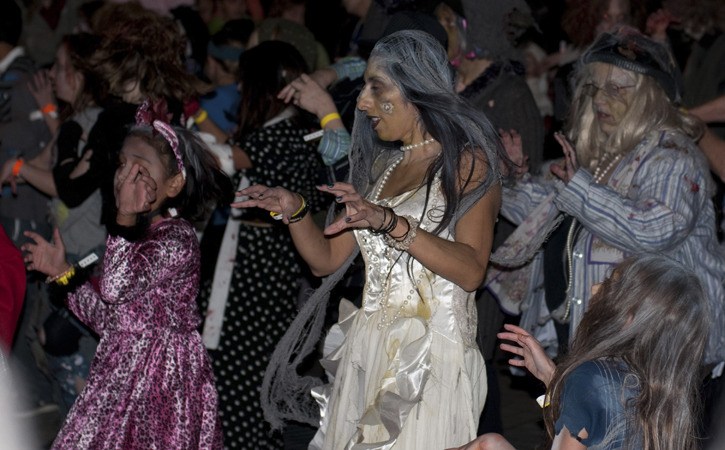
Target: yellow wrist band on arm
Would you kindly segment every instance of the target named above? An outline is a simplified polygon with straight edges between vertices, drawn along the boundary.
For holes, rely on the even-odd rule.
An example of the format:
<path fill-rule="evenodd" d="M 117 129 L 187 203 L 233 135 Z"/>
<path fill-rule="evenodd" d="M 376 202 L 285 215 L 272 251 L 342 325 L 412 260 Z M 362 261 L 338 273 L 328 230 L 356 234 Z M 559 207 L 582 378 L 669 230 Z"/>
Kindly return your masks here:
<path fill-rule="evenodd" d="M 321 119 L 320 124 L 321 128 L 324 128 L 327 124 L 333 120 L 342 118 L 338 112 L 333 112 L 326 115 Z"/>

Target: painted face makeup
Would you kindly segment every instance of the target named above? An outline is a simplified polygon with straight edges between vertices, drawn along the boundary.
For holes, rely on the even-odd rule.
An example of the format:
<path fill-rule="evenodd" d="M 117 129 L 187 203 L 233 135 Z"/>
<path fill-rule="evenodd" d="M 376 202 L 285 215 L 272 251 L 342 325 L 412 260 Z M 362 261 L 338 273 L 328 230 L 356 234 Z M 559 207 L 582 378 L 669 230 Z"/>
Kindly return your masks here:
<path fill-rule="evenodd" d="M 413 106 L 404 100 L 400 91 L 394 83 L 380 68 L 373 60 L 368 65 L 365 74 L 365 86 L 357 100 L 357 108 L 366 113 L 372 127 L 380 139 L 387 141 L 398 141 L 411 142 L 417 126 L 417 112 Z"/>
<path fill-rule="evenodd" d="M 636 84 L 635 74 L 612 65 L 603 63 L 592 63 L 590 81 L 584 85 L 582 93 L 592 98 L 592 105 L 596 117 L 596 121 L 603 133 L 608 136 L 616 130 L 629 109 Z"/>

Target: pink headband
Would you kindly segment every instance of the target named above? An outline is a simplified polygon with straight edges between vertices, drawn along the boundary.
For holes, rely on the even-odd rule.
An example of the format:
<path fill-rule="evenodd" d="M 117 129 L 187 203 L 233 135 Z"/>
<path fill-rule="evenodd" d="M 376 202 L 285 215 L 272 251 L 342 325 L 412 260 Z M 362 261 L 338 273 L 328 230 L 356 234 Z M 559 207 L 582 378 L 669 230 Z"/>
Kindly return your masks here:
<path fill-rule="evenodd" d="M 146 99 L 136 112 L 136 124 L 139 125 L 151 126 L 157 132 L 168 142 L 172 149 L 176 160 L 178 169 L 185 181 L 186 177 L 186 170 L 184 165 L 182 156 L 179 150 L 179 141 L 176 133 L 170 124 L 158 119 L 154 119 L 154 117 L 164 116 L 156 111 L 160 109 L 165 110 L 165 102 L 161 101 L 157 102 L 153 105 Z"/>

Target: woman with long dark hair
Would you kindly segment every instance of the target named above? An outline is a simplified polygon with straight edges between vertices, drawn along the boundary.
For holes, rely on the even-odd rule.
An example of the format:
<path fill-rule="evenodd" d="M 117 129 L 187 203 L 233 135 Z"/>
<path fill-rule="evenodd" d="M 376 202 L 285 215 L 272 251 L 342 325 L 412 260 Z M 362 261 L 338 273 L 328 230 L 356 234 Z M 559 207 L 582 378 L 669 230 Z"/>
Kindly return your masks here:
<path fill-rule="evenodd" d="M 240 207 L 258 207 L 287 223 L 295 246 L 315 274 L 328 277 L 308 301 L 276 349 L 262 385 L 266 417 L 276 427 L 286 418 L 321 425 L 310 448 L 336 449 L 356 446 L 404 449 L 443 448 L 467 442 L 476 433 L 477 423 L 485 398 L 485 365 L 475 342 L 476 319 L 474 294 L 485 274 L 500 197 L 499 140 L 487 119 L 455 94 L 445 49 L 428 33 L 405 30 L 380 39 L 373 50 L 365 74 L 366 85 L 358 98 L 351 157 L 351 182 L 321 186 L 319 190 L 333 195 L 344 210 L 323 232 L 307 214 L 305 196 L 285 188 L 254 185 L 240 192 L 249 198 L 235 204 Z M 320 382 L 295 375 L 297 367 L 315 346 L 329 291 L 358 253 L 358 248 L 367 267 L 362 309 L 356 311 L 349 302 L 342 301 L 340 320 L 331 332 L 323 365 L 335 379 L 330 385 L 314 387 L 313 394 L 321 406 L 322 420 L 309 401 L 309 389 Z"/>

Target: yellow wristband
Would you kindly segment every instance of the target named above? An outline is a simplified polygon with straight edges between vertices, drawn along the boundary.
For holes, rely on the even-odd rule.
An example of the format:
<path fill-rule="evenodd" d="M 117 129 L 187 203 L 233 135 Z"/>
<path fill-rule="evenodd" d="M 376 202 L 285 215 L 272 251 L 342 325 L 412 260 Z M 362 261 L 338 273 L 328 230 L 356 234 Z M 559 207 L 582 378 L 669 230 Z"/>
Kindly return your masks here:
<path fill-rule="evenodd" d="M 297 193 L 296 194 L 299 198 L 301 201 L 301 205 L 296 212 L 291 215 L 290 218 L 293 218 L 297 216 L 301 213 L 307 208 L 307 204 L 305 199 L 301 194 Z M 282 213 L 277 212 L 273 211 L 270 211 L 270 216 L 276 220 L 281 220 L 282 218 Z"/>
<path fill-rule="evenodd" d="M 71 265 L 68 269 L 60 274 L 53 277 L 49 277 L 45 280 L 47 284 L 54 282 L 62 286 L 68 285 L 70 280 L 75 274 L 75 266 Z"/>
<path fill-rule="evenodd" d="M 208 116 L 208 114 L 206 110 L 202 109 L 200 109 L 198 114 L 194 117 L 194 123 L 198 125 L 207 120 Z"/>
<path fill-rule="evenodd" d="M 326 115 L 321 119 L 320 124 L 321 128 L 323 128 L 331 121 L 336 119 L 340 119 L 341 121 L 341 117 L 338 112 L 334 112 Z"/>

